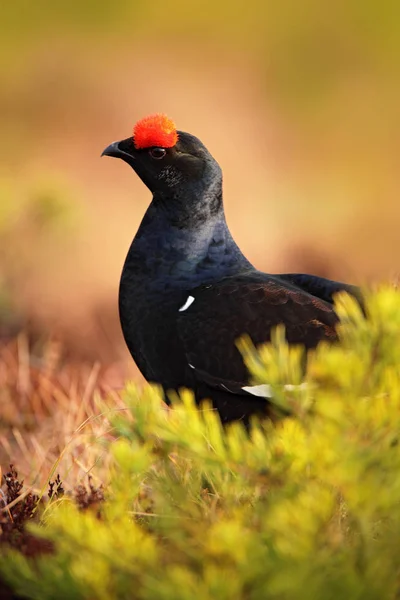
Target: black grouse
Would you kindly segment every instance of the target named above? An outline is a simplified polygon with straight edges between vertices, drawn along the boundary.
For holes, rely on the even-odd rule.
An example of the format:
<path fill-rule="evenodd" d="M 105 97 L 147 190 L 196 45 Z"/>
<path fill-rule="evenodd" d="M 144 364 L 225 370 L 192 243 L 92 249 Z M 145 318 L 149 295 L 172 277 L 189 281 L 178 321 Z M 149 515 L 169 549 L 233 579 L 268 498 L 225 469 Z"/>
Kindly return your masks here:
<path fill-rule="evenodd" d="M 188 133 L 177 131 L 173 122 L 164 115 L 152 115 L 141 120 L 134 127 L 133 135 L 106 148 L 102 155 L 120 158 L 129 164 L 154 195 L 129 250 L 122 272 L 119 295 L 119 307 L 122 330 L 129 350 L 146 380 L 161 384 L 166 392 L 184 387 L 193 389 L 198 402 L 205 398 L 211 399 L 223 422 L 239 419 L 248 420 L 250 414 L 268 412 L 268 386 L 251 388 L 247 370 L 234 342 L 246 332 L 255 344 L 270 341 L 271 328 L 284 323 L 288 342 L 313 348 L 322 340 L 334 341 L 336 337 L 335 326 L 338 320 L 332 305 L 334 293 L 344 289 L 359 298 L 359 290 L 353 286 L 305 274 L 270 275 L 259 271 L 247 260 L 233 239 L 226 222 L 222 198 L 222 174 L 219 165 L 199 139 Z"/>

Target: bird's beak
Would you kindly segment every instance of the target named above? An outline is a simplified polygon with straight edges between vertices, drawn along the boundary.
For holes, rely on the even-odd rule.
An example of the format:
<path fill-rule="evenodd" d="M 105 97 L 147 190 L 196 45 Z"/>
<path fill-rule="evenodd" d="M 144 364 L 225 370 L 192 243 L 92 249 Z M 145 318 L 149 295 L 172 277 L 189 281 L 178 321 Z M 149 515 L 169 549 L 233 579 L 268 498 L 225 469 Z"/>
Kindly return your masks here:
<path fill-rule="evenodd" d="M 133 153 L 129 151 L 132 144 L 132 151 L 133 149 L 133 145 L 132 140 L 128 138 L 128 140 L 117 141 L 112 143 L 103 150 L 101 156 L 108 156 L 113 157 L 120 158 L 126 161 L 126 162 L 130 162 L 135 159 Z"/>

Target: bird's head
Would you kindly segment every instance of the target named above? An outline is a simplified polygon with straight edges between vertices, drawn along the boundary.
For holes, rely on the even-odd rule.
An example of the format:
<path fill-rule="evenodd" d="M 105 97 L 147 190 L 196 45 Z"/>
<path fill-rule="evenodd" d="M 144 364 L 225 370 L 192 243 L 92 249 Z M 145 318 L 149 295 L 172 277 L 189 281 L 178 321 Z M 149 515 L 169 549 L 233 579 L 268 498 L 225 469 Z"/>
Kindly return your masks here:
<path fill-rule="evenodd" d="M 181 195 L 184 189 L 196 189 L 200 192 L 214 181 L 221 180 L 221 172 L 218 164 L 198 138 L 185 132 L 177 131 L 174 122 L 164 114 L 156 114 L 144 118 L 137 122 L 133 130 L 133 135 L 125 139 L 111 144 L 103 151 L 102 155 L 120 158 L 129 164 L 153 194 L 170 195 Z"/>

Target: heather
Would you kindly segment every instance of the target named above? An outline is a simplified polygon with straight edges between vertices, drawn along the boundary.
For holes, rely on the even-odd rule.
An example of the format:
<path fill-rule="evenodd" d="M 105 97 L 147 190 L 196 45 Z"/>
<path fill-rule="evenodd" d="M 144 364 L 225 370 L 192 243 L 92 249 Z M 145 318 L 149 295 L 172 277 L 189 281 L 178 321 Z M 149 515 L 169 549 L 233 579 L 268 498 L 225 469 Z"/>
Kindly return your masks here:
<path fill-rule="evenodd" d="M 212 408 L 206 404 L 198 412 L 189 391 L 183 391 L 170 410 L 161 403 L 157 388 L 129 386 L 123 393 L 124 410 L 112 410 L 100 399 L 98 409 L 109 424 L 109 437 L 96 440 L 105 484 L 101 489 L 91 481 L 85 490 L 60 491 L 60 480 L 52 479 L 50 497 L 38 503 L 34 516 L 26 510 L 25 531 L 45 546 L 32 556 L 10 544 L 2 544 L 1 575 L 17 593 L 26 598 L 216 598 L 394 598 L 398 595 L 399 483 L 399 377 L 400 293 L 387 285 L 367 295 L 366 317 L 352 298 L 343 294 L 337 300 L 337 310 L 342 320 L 339 346 L 320 345 L 309 357 L 306 375 L 300 388 L 302 351 L 287 346 L 279 328 L 271 344 L 256 350 L 245 338 L 240 345 L 255 382 L 270 381 L 276 392 L 274 421 L 254 422 L 249 433 L 237 422 L 224 430 Z M 63 460 L 56 465 L 63 480 Z"/>

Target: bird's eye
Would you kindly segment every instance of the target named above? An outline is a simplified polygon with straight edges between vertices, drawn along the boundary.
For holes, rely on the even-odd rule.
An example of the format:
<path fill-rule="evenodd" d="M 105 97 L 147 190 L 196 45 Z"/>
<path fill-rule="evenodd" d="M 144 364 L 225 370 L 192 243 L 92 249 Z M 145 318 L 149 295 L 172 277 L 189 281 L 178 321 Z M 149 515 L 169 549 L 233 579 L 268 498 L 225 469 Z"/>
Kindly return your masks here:
<path fill-rule="evenodd" d="M 166 156 L 166 151 L 164 148 L 156 147 L 149 150 L 149 153 L 152 158 L 158 160 L 164 158 L 165 154 Z"/>

